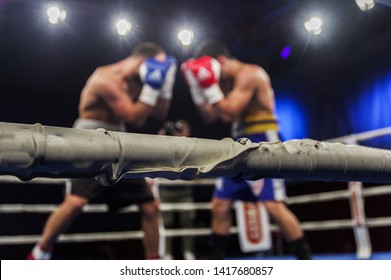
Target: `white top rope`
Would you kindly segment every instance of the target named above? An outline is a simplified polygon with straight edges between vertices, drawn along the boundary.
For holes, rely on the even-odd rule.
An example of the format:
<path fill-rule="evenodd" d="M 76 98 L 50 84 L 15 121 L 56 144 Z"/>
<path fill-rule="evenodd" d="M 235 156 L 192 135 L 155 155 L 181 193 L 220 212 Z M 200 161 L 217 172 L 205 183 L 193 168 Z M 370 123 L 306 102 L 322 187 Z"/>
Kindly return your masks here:
<path fill-rule="evenodd" d="M 358 143 L 358 142 L 367 140 L 383 136 L 390 135 L 391 133 L 391 127 L 384 127 L 386 128 L 377 129 L 365 132 L 354 134 L 352 134 L 327 140 L 327 141 L 331 142 L 350 143 Z"/>

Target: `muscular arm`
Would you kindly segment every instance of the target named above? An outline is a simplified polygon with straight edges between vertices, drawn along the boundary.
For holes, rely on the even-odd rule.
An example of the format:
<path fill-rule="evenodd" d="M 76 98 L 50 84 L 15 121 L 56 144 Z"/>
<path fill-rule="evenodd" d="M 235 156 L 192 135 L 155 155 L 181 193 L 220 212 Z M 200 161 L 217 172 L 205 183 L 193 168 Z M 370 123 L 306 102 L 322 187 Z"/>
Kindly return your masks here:
<path fill-rule="evenodd" d="M 166 119 L 170 108 L 171 102 L 171 100 L 163 99 L 159 99 L 156 105 L 153 110 L 152 115 L 156 120 L 162 120 Z"/>
<path fill-rule="evenodd" d="M 242 73 L 236 78 L 234 87 L 227 95 L 224 99 L 217 103 L 213 105 L 213 108 L 219 118 L 223 121 L 229 123 L 240 117 L 245 109 L 247 108 L 253 98 L 255 92 L 257 87 L 257 81 L 255 75 L 252 71 L 246 70 L 246 72 Z"/>
<path fill-rule="evenodd" d="M 256 80 L 254 77 L 254 73 L 247 71 L 249 73 L 244 73 L 239 76 L 235 81 L 235 85 L 233 89 L 228 93 L 224 99 L 212 105 L 207 103 L 203 103 L 197 106 L 197 108 L 202 118 L 205 122 L 210 124 L 220 119 L 224 122 L 229 123 L 240 117 L 243 112 L 248 106 L 252 99 L 256 88 Z"/>
<path fill-rule="evenodd" d="M 211 124 L 218 120 L 219 116 L 217 111 L 215 110 L 214 110 L 213 106 L 207 103 L 204 103 L 197 106 L 197 109 L 203 121 L 208 124 Z"/>
<path fill-rule="evenodd" d="M 136 102 L 132 101 L 130 97 L 125 90 L 120 87 L 119 84 L 113 83 L 105 83 L 104 89 L 100 95 L 107 103 L 116 116 L 130 125 L 137 127 L 142 127 L 153 110 L 153 107 L 137 101 Z"/>
<path fill-rule="evenodd" d="M 258 103 L 255 106 L 265 111 L 272 113 L 274 112 L 274 94 L 269 77 L 265 71 L 257 68 L 249 67 L 241 73 L 239 75 L 235 81 L 235 86 L 227 95 L 223 100 L 213 105 L 213 109 L 221 120 L 225 122 L 230 123 L 242 116 L 243 112 L 251 106 L 253 102 Z"/>

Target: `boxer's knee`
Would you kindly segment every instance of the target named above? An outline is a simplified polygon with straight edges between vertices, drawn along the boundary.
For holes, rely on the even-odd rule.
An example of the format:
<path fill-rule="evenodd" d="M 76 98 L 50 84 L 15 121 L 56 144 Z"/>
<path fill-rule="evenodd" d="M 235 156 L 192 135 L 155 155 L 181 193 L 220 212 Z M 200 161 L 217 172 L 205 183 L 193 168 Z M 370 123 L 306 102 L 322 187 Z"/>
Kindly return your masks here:
<path fill-rule="evenodd" d="M 142 214 L 144 218 L 148 219 L 152 219 L 158 217 L 160 214 L 160 210 L 159 203 L 156 201 L 152 201 L 154 202 L 148 202 L 140 205 L 140 209 Z"/>
<path fill-rule="evenodd" d="M 217 218 L 224 218 L 229 216 L 231 208 L 231 202 L 227 200 L 218 199 L 214 199 L 212 202 L 212 215 Z"/>
<path fill-rule="evenodd" d="M 73 212 L 77 212 L 81 211 L 83 207 L 89 203 L 88 199 L 84 197 L 76 195 L 71 194 L 67 194 L 69 195 L 66 195 L 63 205 L 69 209 Z"/>

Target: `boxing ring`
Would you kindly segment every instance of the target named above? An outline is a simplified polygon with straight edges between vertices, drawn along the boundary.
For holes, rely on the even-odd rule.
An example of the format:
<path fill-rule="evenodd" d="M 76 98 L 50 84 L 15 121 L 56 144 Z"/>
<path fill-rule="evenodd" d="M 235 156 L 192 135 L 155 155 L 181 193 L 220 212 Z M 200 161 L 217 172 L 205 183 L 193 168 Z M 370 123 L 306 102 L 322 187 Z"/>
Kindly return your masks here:
<path fill-rule="evenodd" d="M 159 160 L 163 160 L 166 165 L 163 169 L 139 154 L 135 157 L 142 160 L 135 167 L 126 162 L 127 155 L 122 154 L 118 157 L 110 157 L 111 163 L 90 164 L 95 161 L 96 154 L 65 153 L 75 144 L 80 132 L 89 141 L 95 133 L 106 137 L 119 139 L 126 134 L 109 132 L 101 130 L 86 134 L 80 131 L 74 134 L 72 129 L 64 129 L 71 145 L 62 138 L 59 144 L 52 138 L 59 137 L 64 130 L 60 128 L 6 124 L 1 124 L 1 157 L 0 162 L 1 184 L 55 185 L 61 187 L 69 181 L 61 178 L 74 174 L 78 177 L 84 175 L 79 171 L 86 168 L 89 176 L 93 175 L 106 184 L 111 184 L 123 176 L 138 176 L 163 177 L 160 186 L 189 185 L 198 188 L 214 186 L 214 177 L 223 175 L 240 176 L 247 178 L 276 177 L 346 182 L 352 180 L 354 186 L 341 190 L 321 193 L 290 196 L 288 202 L 290 206 L 312 203 L 324 203 L 337 200 L 347 201 L 352 212 L 351 219 L 301 222 L 305 232 L 347 229 L 360 230 L 355 236 L 357 247 L 356 254 L 358 258 L 368 258 L 372 252 L 370 244 L 366 244 L 365 253 L 359 245 L 369 241 L 368 228 L 391 227 L 391 216 L 385 216 L 366 218 L 361 205 L 364 200 L 372 197 L 390 195 L 391 191 L 390 185 L 376 185 L 366 189 L 361 185 L 357 186 L 357 181 L 372 182 L 389 182 L 391 177 L 390 153 L 385 150 L 374 149 L 352 145 L 352 138 L 356 143 L 364 139 L 391 134 L 391 128 L 333 139 L 326 143 L 309 140 L 278 143 L 255 145 L 246 141 L 237 144 L 227 139 L 223 146 L 221 141 L 188 139 L 160 136 L 159 145 L 154 144 L 156 136 L 146 136 L 147 141 L 140 141 L 139 137 L 145 138 L 136 134 L 136 143 L 153 143 L 147 145 L 153 157 L 156 148 Z M 140 230 L 133 231 L 76 233 L 60 235 L 59 243 L 138 239 L 144 235 Z M 208 154 L 208 160 L 204 162 L 201 157 L 196 159 L 201 161 L 201 168 L 196 168 L 194 162 L 186 158 L 176 165 L 178 158 L 166 160 L 159 150 L 161 141 L 172 148 L 179 143 L 180 149 L 175 151 L 181 155 L 197 154 L 201 150 L 202 157 L 206 156 L 204 144 L 212 148 L 213 157 Z M 30 212 L 49 214 L 58 204 L 36 204 L 2 203 L 0 207 L 0 215 Z M 0 246 L 8 246 L 16 244 L 34 244 L 40 235 L 0 235 Z M 190 210 L 209 211 L 210 207 L 209 201 L 199 203 L 185 204 L 161 204 L 162 211 L 186 211 Z M 182 236 L 203 236 L 211 234 L 209 227 L 186 229 L 165 229 L 165 235 L 169 237 Z M 219 158 L 223 162 L 210 167 L 209 162 L 215 155 L 225 151 L 221 148 L 226 144 L 230 152 L 228 160 Z M 108 212 L 107 205 L 95 204 L 84 208 L 85 213 L 104 213 Z M 299 151 L 304 160 L 299 162 L 291 158 L 291 153 L 295 154 L 300 146 L 307 148 Z M 251 154 L 260 151 L 262 156 L 267 158 L 266 163 L 259 162 L 258 157 Z M 110 148 L 119 147 L 121 152 L 126 148 L 123 143 L 110 144 Z M 137 207 L 127 207 L 121 213 L 137 212 Z M 14 133 L 20 141 L 16 141 L 10 135 L 10 131 L 20 130 L 22 134 Z M 54 170 L 47 171 L 42 164 L 54 163 Z M 74 157 L 87 158 L 92 162 L 79 160 L 75 168 Z M 271 228 L 272 232 L 278 232 L 279 228 L 272 223 Z M 336 157 L 331 153 L 336 152 L 349 153 Z M 349 142 L 348 146 L 332 142 Z M 30 138 L 31 130 L 39 132 Z M 63 162 L 59 162 L 58 156 L 66 158 Z M 233 227 L 230 232 L 237 233 L 237 228 Z M 55 156 L 50 155 L 50 148 L 54 151 Z M 324 154 L 323 148 L 331 151 Z M 246 162 L 236 161 L 237 157 Z M 130 173 L 122 171 L 131 169 Z M 171 149 L 163 149 L 169 153 Z M 20 151 L 28 153 L 16 154 Z M 367 168 L 366 162 L 371 163 Z"/>

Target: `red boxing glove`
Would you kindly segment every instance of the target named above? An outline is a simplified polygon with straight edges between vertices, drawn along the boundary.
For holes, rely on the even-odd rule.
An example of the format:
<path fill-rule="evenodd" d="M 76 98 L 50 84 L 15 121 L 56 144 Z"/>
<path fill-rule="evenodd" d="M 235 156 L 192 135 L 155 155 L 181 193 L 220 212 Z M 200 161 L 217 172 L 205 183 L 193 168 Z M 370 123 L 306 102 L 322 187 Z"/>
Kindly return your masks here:
<path fill-rule="evenodd" d="M 209 56 L 203 56 L 197 59 L 190 59 L 183 64 L 182 68 L 190 88 L 193 98 L 195 104 L 201 104 L 203 98 L 210 104 L 214 104 L 224 99 L 224 95 L 219 86 L 218 83 L 220 76 L 220 63 L 215 59 Z"/>
<path fill-rule="evenodd" d="M 195 105 L 199 105 L 205 103 L 206 99 L 203 95 L 201 88 L 192 70 L 195 59 L 192 58 L 183 63 L 181 67 L 183 75 L 189 87 L 192 99 Z"/>
<path fill-rule="evenodd" d="M 190 68 L 193 73 L 199 84 L 202 88 L 207 88 L 213 85 L 218 83 L 220 75 L 220 65 L 217 60 L 209 56 L 203 56 L 193 61 L 190 65 Z"/>
<path fill-rule="evenodd" d="M 224 99 L 224 95 L 219 87 L 218 83 L 220 76 L 220 66 L 219 62 L 215 59 L 209 56 L 203 56 L 197 59 L 191 59 L 186 62 L 184 66 L 184 70 L 188 72 L 188 77 L 187 79 L 189 84 L 189 71 L 191 74 L 195 81 L 201 89 L 204 97 L 209 104 L 214 104 Z"/>

